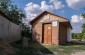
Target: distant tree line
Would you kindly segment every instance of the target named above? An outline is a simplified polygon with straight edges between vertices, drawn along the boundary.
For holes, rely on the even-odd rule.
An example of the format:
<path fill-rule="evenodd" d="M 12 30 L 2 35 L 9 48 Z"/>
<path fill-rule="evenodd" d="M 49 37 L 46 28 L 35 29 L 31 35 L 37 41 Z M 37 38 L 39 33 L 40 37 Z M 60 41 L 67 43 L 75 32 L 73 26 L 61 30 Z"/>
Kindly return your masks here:
<path fill-rule="evenodd" d="M 85 40 L 85 22 L 82 26 L 82 32 L 80 33 L 72 33 L 72 38 L 75 39 L 79 39 L 81 42 L 81 40 Z M 82 14 L 82 15 L 85 21 L 85 14 Z"/>
<path fill-rule="evenodd" d="M 81 41 L 82 39 L 83 41 L 84 37 L 82 33 L 72 33 L 72 37 L 73 39 L 77 39 Z"/>

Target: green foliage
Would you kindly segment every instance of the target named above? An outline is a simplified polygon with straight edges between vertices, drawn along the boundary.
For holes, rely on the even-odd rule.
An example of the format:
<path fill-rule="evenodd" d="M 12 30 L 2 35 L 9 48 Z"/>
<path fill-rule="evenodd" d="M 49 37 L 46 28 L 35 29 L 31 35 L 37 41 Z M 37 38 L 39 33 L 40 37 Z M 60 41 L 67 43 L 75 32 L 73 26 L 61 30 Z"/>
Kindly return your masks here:
<path fill-rule="evenodd" d="M 73 33 L 72 36 L 73 39 L 77 39 L 81 40 L 85 39 L 85 24 L 83 24 L 82 27 L 82 32 L 80 33 Z"/>
<path fill-rule="evenodd" d="M 26 17 L 22 10 L 18 9 L 18 8 L 15 4 L 14 6 L 10 0 L 3 0 L 5 1 L 1 0 L 3 1 L 0 0 L 0 10 L 4 12 L 10 19 L 11 21 L 21 26 L 22 28 L 22 33 L 21 33 L 23 37 L 31 37 L 30 34 L 31 36 L 30 29 L 31 28 L 27 27 L 27 25 L 24 25 L 22 22 L 22 20 Z"/>
<path fill-rule="evenodd" d="M 25 17 L 26 19 L 26 17 L 22 10 L 20 10 L 15 4 L 14 6 L 10 0 L 5 0 L 7 1 L 3 0 L 5 1 L 2 0 L 0 3 L 0 10 L 4 12 L 10 19 L 10 20 L 18 25 L 20 25 L 22 28 L 22 33 L 21 33 L 23 37 L 31 37 L 31 35 L 30 28 L 26 25 L 22 23 L 22 21 Z"/>
<path fill-rule="evenodd" d="M 85 19 L 85 14 L 83 14 L 82 15 Z"/>
<path fill-rule="evenodd" d="M 82 27 L 83 28 L 82 33 L 85 33 L 85 24 L 83 24 Z"/>
<path fill-rule="evenodd" d="M 9 17 L 11 21 L 19 25 L 22 23 L 22 19 L 25 18 L 25 15 L 22 10 L 18 9 L 18 8 L 15 4 L 14 6 L 10 0 L 8 2 L 4 1 L 0 2 L 0 10 L 1 10 Z"/>
<path fill-rule="evenodd" d="M 80 37 L 79 33 L 72 33 L 72 38 L 75 39 L 79 39 Z"/>
<path fill-rule="evenodd" d="M 83 28 L 82 31 L 82 36 L 83 34 L 82 38 L 85 39 L 85 24 L 83 24 L 82 27 Z"/>
<path fill-rule="evenodd" d="M 28 25 L 22 24 L 21 27 L 22 27 L 22 31 L 21 35 L 24 37 L 27 37 L 31 39 L 31 32 L 30 27 L 26 26 Z"/>
<path fill-rule="evenodd" d="M 82 32 L 80 33 L 73 33 L 72 35 L 73 39 L 78 39 L 82 40 L 85 39 L 85 24 L 83 24 L 82 27 Z M 83 14 L 81 15 L 85 18 L 85 14 Z M 85 20 L 85 19 L 84 19 L 84 20 Z"/>
<path fill-rule="evenodd" d="M 73 33 L 72 32 L 72 37 L 73 39 L 77 39 L 78 38 L 77 34 Z"/>
<path fill-rule="evenodd" d="M 75 39 L 83 40 L 84 38 L 83 33 L 72 33 L 72 38 Z"/>
<path fill-rule="evenodd" d="M 2 2 L 9 2 L 11 0 L 0 0 L 0 4 Z"/>

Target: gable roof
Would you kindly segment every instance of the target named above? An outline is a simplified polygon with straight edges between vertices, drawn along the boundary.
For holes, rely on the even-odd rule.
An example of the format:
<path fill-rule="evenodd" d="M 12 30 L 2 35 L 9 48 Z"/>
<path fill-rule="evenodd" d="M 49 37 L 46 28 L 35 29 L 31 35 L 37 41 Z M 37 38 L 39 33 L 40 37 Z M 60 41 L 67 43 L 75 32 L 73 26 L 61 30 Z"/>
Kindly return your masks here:
<path fill-rule="evenodd" d="M 1 15 L 7 19 L 11 21 L 11 20 L 5 13 L 0 10 L 0 15 Z"/>
<path fill-rule="evenodd" d="M 43 15 L 48 13 L 59 17 L 64 19 L 69 20 L 65 18 L 60 16 L 47 11 L 45 11 L 43 12 L 36 17 L 31 21 L 30 22 L 31 24 L 35 22 L 34 21 L 38 20 L 40 16 L 41 17 Z"/>
<path fill-rule="evenodd" d="M 72 29 L 71 23 L 70 22 L 67 18 L 63 17 L 60 16 L 47 11 L 45 11 L 43 12 L 36 17 L 31 21 L 30 20 L 30 24 L 33 24 L 37 19 L 38 21 L 39 17 L 41 17 L 43 15 L 48 13 L 53 15 L 56 16 L 57 16 L 66 20 L 67 20 L 67 21 L 71 28 Z"/>

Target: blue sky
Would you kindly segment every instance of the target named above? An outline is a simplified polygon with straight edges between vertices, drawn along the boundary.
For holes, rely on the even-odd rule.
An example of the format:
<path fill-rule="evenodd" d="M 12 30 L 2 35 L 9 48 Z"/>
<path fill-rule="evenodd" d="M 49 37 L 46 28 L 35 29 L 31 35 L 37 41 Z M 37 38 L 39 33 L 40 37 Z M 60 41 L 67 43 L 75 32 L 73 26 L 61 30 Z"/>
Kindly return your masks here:
<path fill-rule="evenodd" d="M 85 13 L 84 6 L 85 8 L 85 0 L 35 0 L 37 1 L 33 0 L 12 0 L 14 4 L 15 4 L 19 7 L 18 8 L 26 12 L 27 18 L 27 19 L 31 17 L 31 18 L 36 17 L 39 13 L 40 15 L 41 11 L 45 10 L 50 11 L 55 14 L 65 17 L 70 20 L 72 25 L 74 29 L 71 31 L 76 32 L 81 32 L 82 28 L 81 27 L 84 22 L 81 16 L 82 13 Z M 32 15 L 29 15 L 30 14 Z"/>

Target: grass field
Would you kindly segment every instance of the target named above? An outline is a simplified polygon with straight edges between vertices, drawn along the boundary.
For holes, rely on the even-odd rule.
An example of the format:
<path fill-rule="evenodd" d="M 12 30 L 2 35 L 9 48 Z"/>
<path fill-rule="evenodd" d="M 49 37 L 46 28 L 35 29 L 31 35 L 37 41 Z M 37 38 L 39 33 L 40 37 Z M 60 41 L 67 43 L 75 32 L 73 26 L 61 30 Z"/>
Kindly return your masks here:
<path fill-rule="evenodd" d="M 48 54 L 59 55 L 70 55 L 75 52 L 84 51 L 85 51 L 85 45 L 83 44 L 73 44 L 61 45 L 63 46 L 59 45 L 61 46 L 51 45 L 43 45 L 36 42 L 29 42 L 29 44 L 28 48 L 22 48 L 21 45 L 17 45 L 13 46 L 16 48 L 16 55 L 44 55 Z"/>

